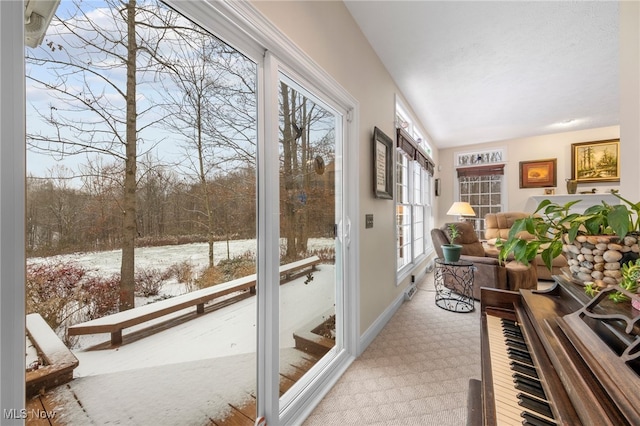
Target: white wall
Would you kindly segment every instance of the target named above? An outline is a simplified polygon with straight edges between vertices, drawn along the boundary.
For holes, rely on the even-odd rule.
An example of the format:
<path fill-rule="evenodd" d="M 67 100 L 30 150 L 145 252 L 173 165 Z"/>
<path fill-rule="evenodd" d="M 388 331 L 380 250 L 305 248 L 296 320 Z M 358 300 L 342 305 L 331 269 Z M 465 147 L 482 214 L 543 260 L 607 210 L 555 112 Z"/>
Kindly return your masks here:
<path fill-rule="evenodd" d="M 621 193 L 631 200 L 640 201 L 640 66 L 640 2 L 634 2 L 620 2 L 620 95 L 621 105 L 620 112 L 621 134 L 621 156 L 623 160 L 621 174 Z"/>
<path fill-rule="evenodd" d="M 442 181 L 443 188 L 454 188 L 457 182 L 454 161 L 455 153 L 474 152 L 488 150 L 492 148 L 503 148 L 506 154 L 505 177 L 507 191 L 506 196 L 507 202 L 504 207 L 504 211 L 526 211 L 525 206 L 530 196 L 544 194 L 543 188 L 525 189 L 519 189 L 519 162 L 524 161 L 539 160 L 557 158 L 557 186 L 555 190 L 556 194 L 567 194 L 565 179 L 571 178 L 571 144 L 575 143 L 620 138 L 619 126 L 612 126 L 603 128 L 561 133 L 468 146 L 440 150 L 439 160 L 441 168 L 439 175 Z M 446 215 L 446 211 L 453 202 L 454 191 L 445 191 L 443 196 L 439 197 L 439 203 L 437 223 L 442 223 L 449 219 Z M 606 192 L 611 188 L 619 189 L 619 183 L 579 184 L 578 191 L 590 190 L 595 187 L 598 192 Z"/>

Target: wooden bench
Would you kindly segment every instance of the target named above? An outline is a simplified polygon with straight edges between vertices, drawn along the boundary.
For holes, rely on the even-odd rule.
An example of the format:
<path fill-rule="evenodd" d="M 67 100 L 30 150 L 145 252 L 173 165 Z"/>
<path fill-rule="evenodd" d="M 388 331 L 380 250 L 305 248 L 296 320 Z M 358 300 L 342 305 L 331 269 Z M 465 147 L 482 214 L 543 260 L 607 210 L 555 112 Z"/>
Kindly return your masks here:
<path fill-rule="evenodd" d="M 191 307 L 195 305 L 197 314 L 203 314 L 205 303 L 222 296 L 236 292 L 248 290 L 255 295 L 257 275 L 253 274 L 248 276 L 178 296 L 141 306 L 128 310 L 70 326 L 67 331 L 69 336 L 76 335 L 104 333 L 111 333 L 111 345 L 117 345 L 122 343 L 122 330 L 129 327 L 136 325 Z M 308 271 L 316 269 L 316 265 L 321 261 L 317 256 L 313 256 L 306 259 L 281 266 L 280 271 L 281 277 L 286 276 L 289 280 L 296 274 L 308 273 Z"/>
<path fill-rule="evenodd" d="M 283 283 L 294 279 L 302 275 L 308 274 L 310 272 L 316 269 L 317 264 L 319 264 L 320 260 L 318 256 L 311 256 L 311 257 L 287 264 L 280 266 L 279 270 L 280 272 L 280 279 L 281 283 Z"/>
<path fill-rule="evenodd" d="M 79 364 L 78 360 L 66 346 L 38 313 L 33 313 L 26 316 L 26 330 L 28 338 L 35 348 L 44 365 L 39 365 L 38 368 L 26 372 L 26 396 L 29 397 L 35 395 L 44 390 L 49 389 L 69 381 L 73 378 L 73 371 Z"/>

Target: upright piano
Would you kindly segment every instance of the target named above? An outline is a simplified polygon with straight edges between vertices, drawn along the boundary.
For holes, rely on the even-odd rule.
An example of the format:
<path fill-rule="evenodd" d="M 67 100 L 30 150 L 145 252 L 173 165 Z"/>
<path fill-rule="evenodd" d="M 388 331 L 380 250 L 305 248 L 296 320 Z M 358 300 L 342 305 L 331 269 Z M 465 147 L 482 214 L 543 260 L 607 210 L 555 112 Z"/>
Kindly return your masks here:
<path fill-rule="evenodd" d="M 468 425 L 616 425 L 640 425 L 640 312 L 634 309 L 629 301 L 616 304 L 608 298 L 610 288 L 593 298 L 586 295 L 583 287 L 562 276 L 554 276 L 555 283 L 548 291 L 522 290 L 516 292 L 483 288 L 481 295 L 481 334 L 482 374 L 481 383 L 470 381 L 469 396 Z"/>

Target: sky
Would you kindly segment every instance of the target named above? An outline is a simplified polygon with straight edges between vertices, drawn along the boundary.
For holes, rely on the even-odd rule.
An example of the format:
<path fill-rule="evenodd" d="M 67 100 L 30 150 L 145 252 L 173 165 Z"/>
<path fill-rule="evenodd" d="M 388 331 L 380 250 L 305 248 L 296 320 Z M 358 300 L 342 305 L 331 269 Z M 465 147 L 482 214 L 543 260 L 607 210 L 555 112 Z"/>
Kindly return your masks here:
<path fill-rule="evenodd" d="M 126 56 L 124 50 L 116 44 L 107 43 L 85 22 L 71 18 L 75 9 L 71 0 L 62 0 L 42 45 L 36 48 L 26 48 L 26 57 L 51 60 L 55 62 L 26 61 L 27 134 L 50 139 L 60 138 L 68 142 L 64 149 L 68 153 L 76 149 L 73 144 L 78 141 L 123 155 L 125 145 L 114 134 L 113 127 L 122 138 L 126 134 L 124 124 L 126 71 L 119 56 Z M 168 72 L 158 72 L 157 66 L 149 71 L 143 71 L 148 63 L 155 63 L 142 51 L 138 54 L 137 85 L 137 139 L 139 159 L 145 159 L 145 152 L 150 151 L 152 160 L 175 165 L 183 159 L 188 142 L 190 126 L 179 120 L 180 131 L 170 128 L 173 119 L 183 120 L 181 114 L 176 114 L 174 100 L 185 102 L 186 97 Z M 230 87 L 246 89 L 243 80 L 249 85 L 255 78 L 255 65 L 237 52 L 225 56 L 207 55 L 206 74 L 214 83 L 216 97 L 208 91 L 207 98 L 219 108 L 226 108 L 218 101 L 237 102 L 237 96 L 231 91 L 219 94 Z M 31 148 L 27 150 L 27 173 L 39 177 L 48 177 L 60 165 L 78 173 L 79 166 L 96 160 L 96 152 L 61 156 L 61 144 L 50 144 L 58 152 L 52 153 Z M 198 49 L 199 38 L 194 37 L 193 44 L 188 46 L 172 32 L 165 34 L 159 50 L 163 60 L 179 64 L 187 69 L 189 64 L 203 55 Z M 112 13 L 102 1 L 85 1 L 81 3 L 83 11 L 94 25 L 117 40 L 124 23 L 111 18 Z M 213 114 L 204 118 L 206 125 L 215 126 L 215 130 L 241 144 L 256 144 L 243 139 L 256 138 L 251 128 L 243 130 L 241 136 Z M 250 106 L 238 113 L 226 113 L 242 127 L 255 113 Z M 152 31 L 144 32 L 144 26 L 138 26 L 139 45 L 144 45 L 143 40 L 152 40 L 158 35 Z M 60 23 L 60 19 L 87 39 L 98 40 L 95 47 L 81 40 Z M 47 121 L 50 117 L 61 123 L 70 120 L 72 126 L 64 125 L 57 128 Z M 209 50 L 219 45 L 214 37 L 205 37 Z M 182 114 L 191 122 L 196 112 L 182 109 Z M 35 78 L 61 90 L 64 95 L 35 81 Z M 109 163 L 118 161 L 113 155 L 102 154 Z M 37 142 L 38 147 L 48 148 L 47 142 Z M 86 63 L 91 72 L 79 72 Z M 60 65 L 74 62 L 74 68 Z M 189 80 L 180 73 L 181 83 Z M 210 133 L 205 138 L 220 139 Z M 139 19 L 150 20 L 148 13 Z M 166 109 L 166 105 L 173 105 L 171 110 Z M 243 79 L 232 74 L 244 75 Z M 90 111 L 95 107 L 99 113 Z M 164 5 L 161 10 L 170 10 Z M 194 89 L 187 83 L 188 90 Z"/>

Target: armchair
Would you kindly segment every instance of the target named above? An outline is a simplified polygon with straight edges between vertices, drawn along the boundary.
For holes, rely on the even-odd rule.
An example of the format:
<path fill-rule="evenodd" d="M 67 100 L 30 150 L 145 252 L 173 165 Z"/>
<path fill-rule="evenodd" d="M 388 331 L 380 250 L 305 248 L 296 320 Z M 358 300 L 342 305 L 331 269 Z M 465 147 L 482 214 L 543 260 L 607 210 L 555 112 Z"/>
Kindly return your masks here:
<path fill-rule="evenodd" d="M 521 288 L 537 288 L 537 277 L 535 267 L 525 265 L 513 261 L 501 264 L 496 257 L 487 255 L 471 224 L 466 222 L 454 222 L 461 234 L 454 243 L 462 245 L 461 260 L 471 261 L 477 269 L 474 275 L 473 295 L 475 299 L 480 300 L 480 287 L 487 287 L 510 290 L 517 290 Z M 435 249 L 439 258 L 443 257 L 441 245 L 451 243 L 447 231 L 448 223 L 440 228 L 431 229 L 431 235 Z"/>
<path fill-rule="evenodd" d="M 499 213 L 490 213 L 485 216 L 485 237 L 488 246 L 487 253 L 495 257 L 500 252 L 495 246 L 496 239 L 507 240 L 511 226 L 517 220 L 531 215 L 524 212 L 501 212 Z M 564 254 L 553 259 L 551 271 L 547 268 L 539 255 L 536 258 L 536 263 L 537 275 L 539 279 L 553 281 L 552 275 L 561 275 L 561 268 L 569 266 Z M 524 239 L 531 239 L 535 237 L 523 230 L 517 237 Z"/>

